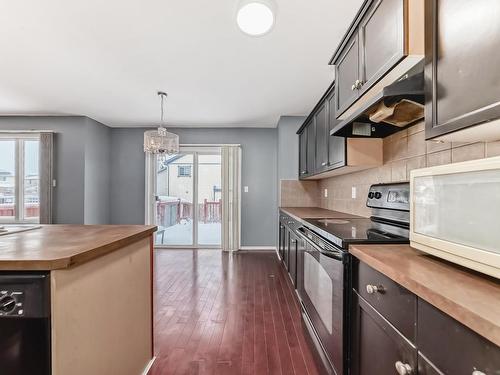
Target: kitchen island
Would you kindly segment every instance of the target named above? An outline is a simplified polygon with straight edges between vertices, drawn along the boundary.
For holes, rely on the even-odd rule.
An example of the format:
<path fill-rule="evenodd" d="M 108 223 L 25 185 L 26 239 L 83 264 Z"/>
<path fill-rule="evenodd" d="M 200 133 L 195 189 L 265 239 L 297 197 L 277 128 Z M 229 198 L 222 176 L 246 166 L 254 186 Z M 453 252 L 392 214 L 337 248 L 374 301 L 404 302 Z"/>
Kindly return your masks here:
<path fill-rule="evenodd" d="M 120 225 L 116 226 L 48 225 L 33 230 L 0 237 L 0 275 L 41 275 L 46 277 L 48 290 L 45 297 L 50 325 L 46 342 L 50 349 L 50 373 L 54 375 L 107 374 L 135 375 L 146 374 L 153 361 L 152 282 L 152 258 L 154 226 Z M 9 317 L 4 313 L 4 321 L 9 318 L 21 321 L 23 314 L 29 314 L 30 294 L 26 292 L 21 303 L 11 312 L 17 315 Z M 0 336 L 1 341 L 9 338 Z M 6 289 L 4 295 L 12 292 Z"/>

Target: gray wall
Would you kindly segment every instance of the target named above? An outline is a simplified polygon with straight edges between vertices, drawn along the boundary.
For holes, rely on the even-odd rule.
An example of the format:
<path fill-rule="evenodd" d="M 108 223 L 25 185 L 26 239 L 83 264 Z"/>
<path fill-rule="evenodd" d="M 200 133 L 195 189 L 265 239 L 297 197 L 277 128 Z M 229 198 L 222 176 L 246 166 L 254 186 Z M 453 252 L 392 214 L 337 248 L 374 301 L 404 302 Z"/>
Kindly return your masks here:
<path fill-rule="evenodd" d="M 299 138 L 296 133 L 304 121 L 306 117 L 302 116 L 281 116 L 278 125 L 278 181 L 283 179 L 292 180 L 298 180 L 299 146 Z"/>
<path fill-rule="evenodd" d="M 84 148 L 86 117 L 35 117 L 21 116 L 17 117 L 0 117 L 0 130 L 51 130 L 55 132 L 54 176 L 57 181 L 57 185 L 54 191 L 53 211 L 55 223 L 65 223 L 76 224 L 84 222 Z"/>
<path fill-rule="evenodd" d="M 0 120 L 0 130 L 14 130 L 18 131 L 35 130 L 50 130 L 55 132 L 54 175 L 56 186 L 53 192 L 54 196 L 53 207 L 53 222 L 57 224 L 105 224 L 110 222 L 109 207 L 109 176 L 110 160 L 109 156 L 110 134 L 110 128 L 89 118 L 80 116 L 2 116 Z"/>
<path fill-rule="evenodd" d="M 232 128 L 226 129 L 180 128 L 182 129 L 168 129 L 180 136 L 181 144 L 242 144 L 242 186 L 249 186 L 249 193 L 242 192 L 242 246 L 275 246 L 277 205 L 277 129 L 257 129 L 253 128 L 241 129 Z M 114 128 L 111 132 L 111 222 L 118 224 L 144 223 L 145 187 L 145 162 L 142 147 L 144 129 Z"/>
<path fill-rule="evenodd" d="M 55 132 L 55 150 L 54 173 L 57 183 L 54 193 L 54 222 L 76 224 L 103 224 L 107 223 L 120 224 L 144 224 L 145 188 L 145 161 L 142 147 L 144 128 L 109 128 L 91 119 L 84 117 L 0 117 L 0 130 L 51 130 Z M 221 129 L 182 128 L 171 130 L 178 133 L 183 144 L 211 144 L 232 143 L 242 144 L 242 185 L 250 187 L 248 193 L 242 192 L 242 246 L 275 246 L 277 209 L 278 159 L 278 131 L 274 129 L 239 128 Z"/>
<path fill-rule="evenodd" d="M 90 118 L 86 118 L 85 151 L 85 167 L 84 180 L 85 184 L 84 197 L 84 224 L 110 224 L 110 205 L 109 201 L 110 195 L 110 161 L 111 129 L 108 127 Z"/>

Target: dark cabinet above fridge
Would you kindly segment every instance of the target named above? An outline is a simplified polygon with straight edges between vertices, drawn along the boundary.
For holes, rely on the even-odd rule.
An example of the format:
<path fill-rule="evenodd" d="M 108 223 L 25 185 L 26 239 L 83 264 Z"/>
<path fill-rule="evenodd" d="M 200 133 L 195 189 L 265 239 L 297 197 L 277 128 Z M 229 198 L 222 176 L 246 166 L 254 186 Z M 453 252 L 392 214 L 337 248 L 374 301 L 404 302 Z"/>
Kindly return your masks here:
<path fill-rule="evenodd" d="M 426 138 L 460 142 L 467 141 L 495 140 L 500 139 L 500 59 L 500 24 L 498 20 L 500 13 L 500 2 L 496 0 L 471 1 L 463 0 L 426 0 L 425 5 L 426 70 Z"/>
<path fill-rule="evenodd" d="M 332 129 L 331 134 L 339 136 L 374 137 L 385 137 L 422 119 L 424 115 L 424 96 L 423 73 L 424 47 L 424 0 L 366 0 L 363 4 L 330 61 L 335 67 L 336 91 L 336 99 L 335 103 L 336 117 L 339 121 Z M 394 85 L 398 85 L 396 92 L 389 95 L 386 91 Z M 421 71 L 417 79 L 412 79 L 417 69 Z M 409 86 L 409 92 L 401 91 Z"/>

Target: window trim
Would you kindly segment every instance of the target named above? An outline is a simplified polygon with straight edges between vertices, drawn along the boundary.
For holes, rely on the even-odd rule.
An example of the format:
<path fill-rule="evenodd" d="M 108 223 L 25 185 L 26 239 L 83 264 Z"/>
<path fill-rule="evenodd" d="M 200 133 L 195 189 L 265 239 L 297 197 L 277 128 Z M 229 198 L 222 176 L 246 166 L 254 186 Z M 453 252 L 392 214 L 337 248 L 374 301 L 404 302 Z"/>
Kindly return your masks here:
<path fill-rule="evenodd" d="M 178 165 L 177 168 L 177 177 L 185 177 L 189 178 L 192 177 L 192 165 Z M 189 172 L 188 174 L 181 174 L 181 169 L 184 170 L 186 169 L 184 168 L 188 168 Z"/>
<path fill-rule="evenodd" d="M 40 133 L 0 133 L 0 140 L 5 141 L 15 141 L 15 152 L 14 150 L 15 158 L 15 190 L 14 217 L 13 221 L 11 216 L 0 216 L 0 224 L 19 224 L 40 223 L 40 215 L 36 218 L 25 218 L 24 186 L 25 150 L 25 141 L 40 141 Z M 39 206 L 40 204 L 40 198 L 39 200 Z"/>

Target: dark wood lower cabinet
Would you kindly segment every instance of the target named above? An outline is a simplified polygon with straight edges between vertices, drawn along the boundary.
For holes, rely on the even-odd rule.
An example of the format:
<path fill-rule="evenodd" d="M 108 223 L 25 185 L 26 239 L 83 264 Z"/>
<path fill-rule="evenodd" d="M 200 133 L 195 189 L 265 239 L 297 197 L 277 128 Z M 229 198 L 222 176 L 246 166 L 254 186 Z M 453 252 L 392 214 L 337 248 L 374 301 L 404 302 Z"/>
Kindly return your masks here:
<path fill-rule="evenodd" d="M 390 374 L 413 375 L 500 375 L 500 347 L 480 336 L 462 324 L 368 266 L 356 260 L 352 262 L 353 268 L 352 312 L 351 317 L 351 351 L 350 366 L 352 375 L 386 375 Z M 370 293 L 363 286 L 373 284 L 384 293 Z M 407 311 L 407 315 L 402 314 L 401 308 Z"/>
<path fill-rule="evenodd" d="M 396 370 L 396 366 L 407 368 L 408 375 L 414 374 L 417 368 L 417 349 L 371 306 L 361 297 L 355 292 L 353 292 L 353 312 L 352 316 L 353 320 L 352 343 L 352 365 L 351 367 L 353 375 L 380 375 L 399 374 Z"/>
<path fill-rule="evenodd" d="M 441 373 L 453 375 L 463 375 L 500 374 L 500 348 L 477 334 L 454 319 L 442 312 L 423 300 L 419 299 L 418 304 L 418 319 L 417 331 L 419 351 L 438 369 Z M 430 372 L 423 372 L 424 375 Z"/>
<path fill-rule="evenodd" d="M 437 369 L 435 365 L 434 365 L 426 358 L 421 354 L 423 353 L 419 353 L 418 356 L 418 374 L 421 375 L 443 375 L 443 373 Z"/>

